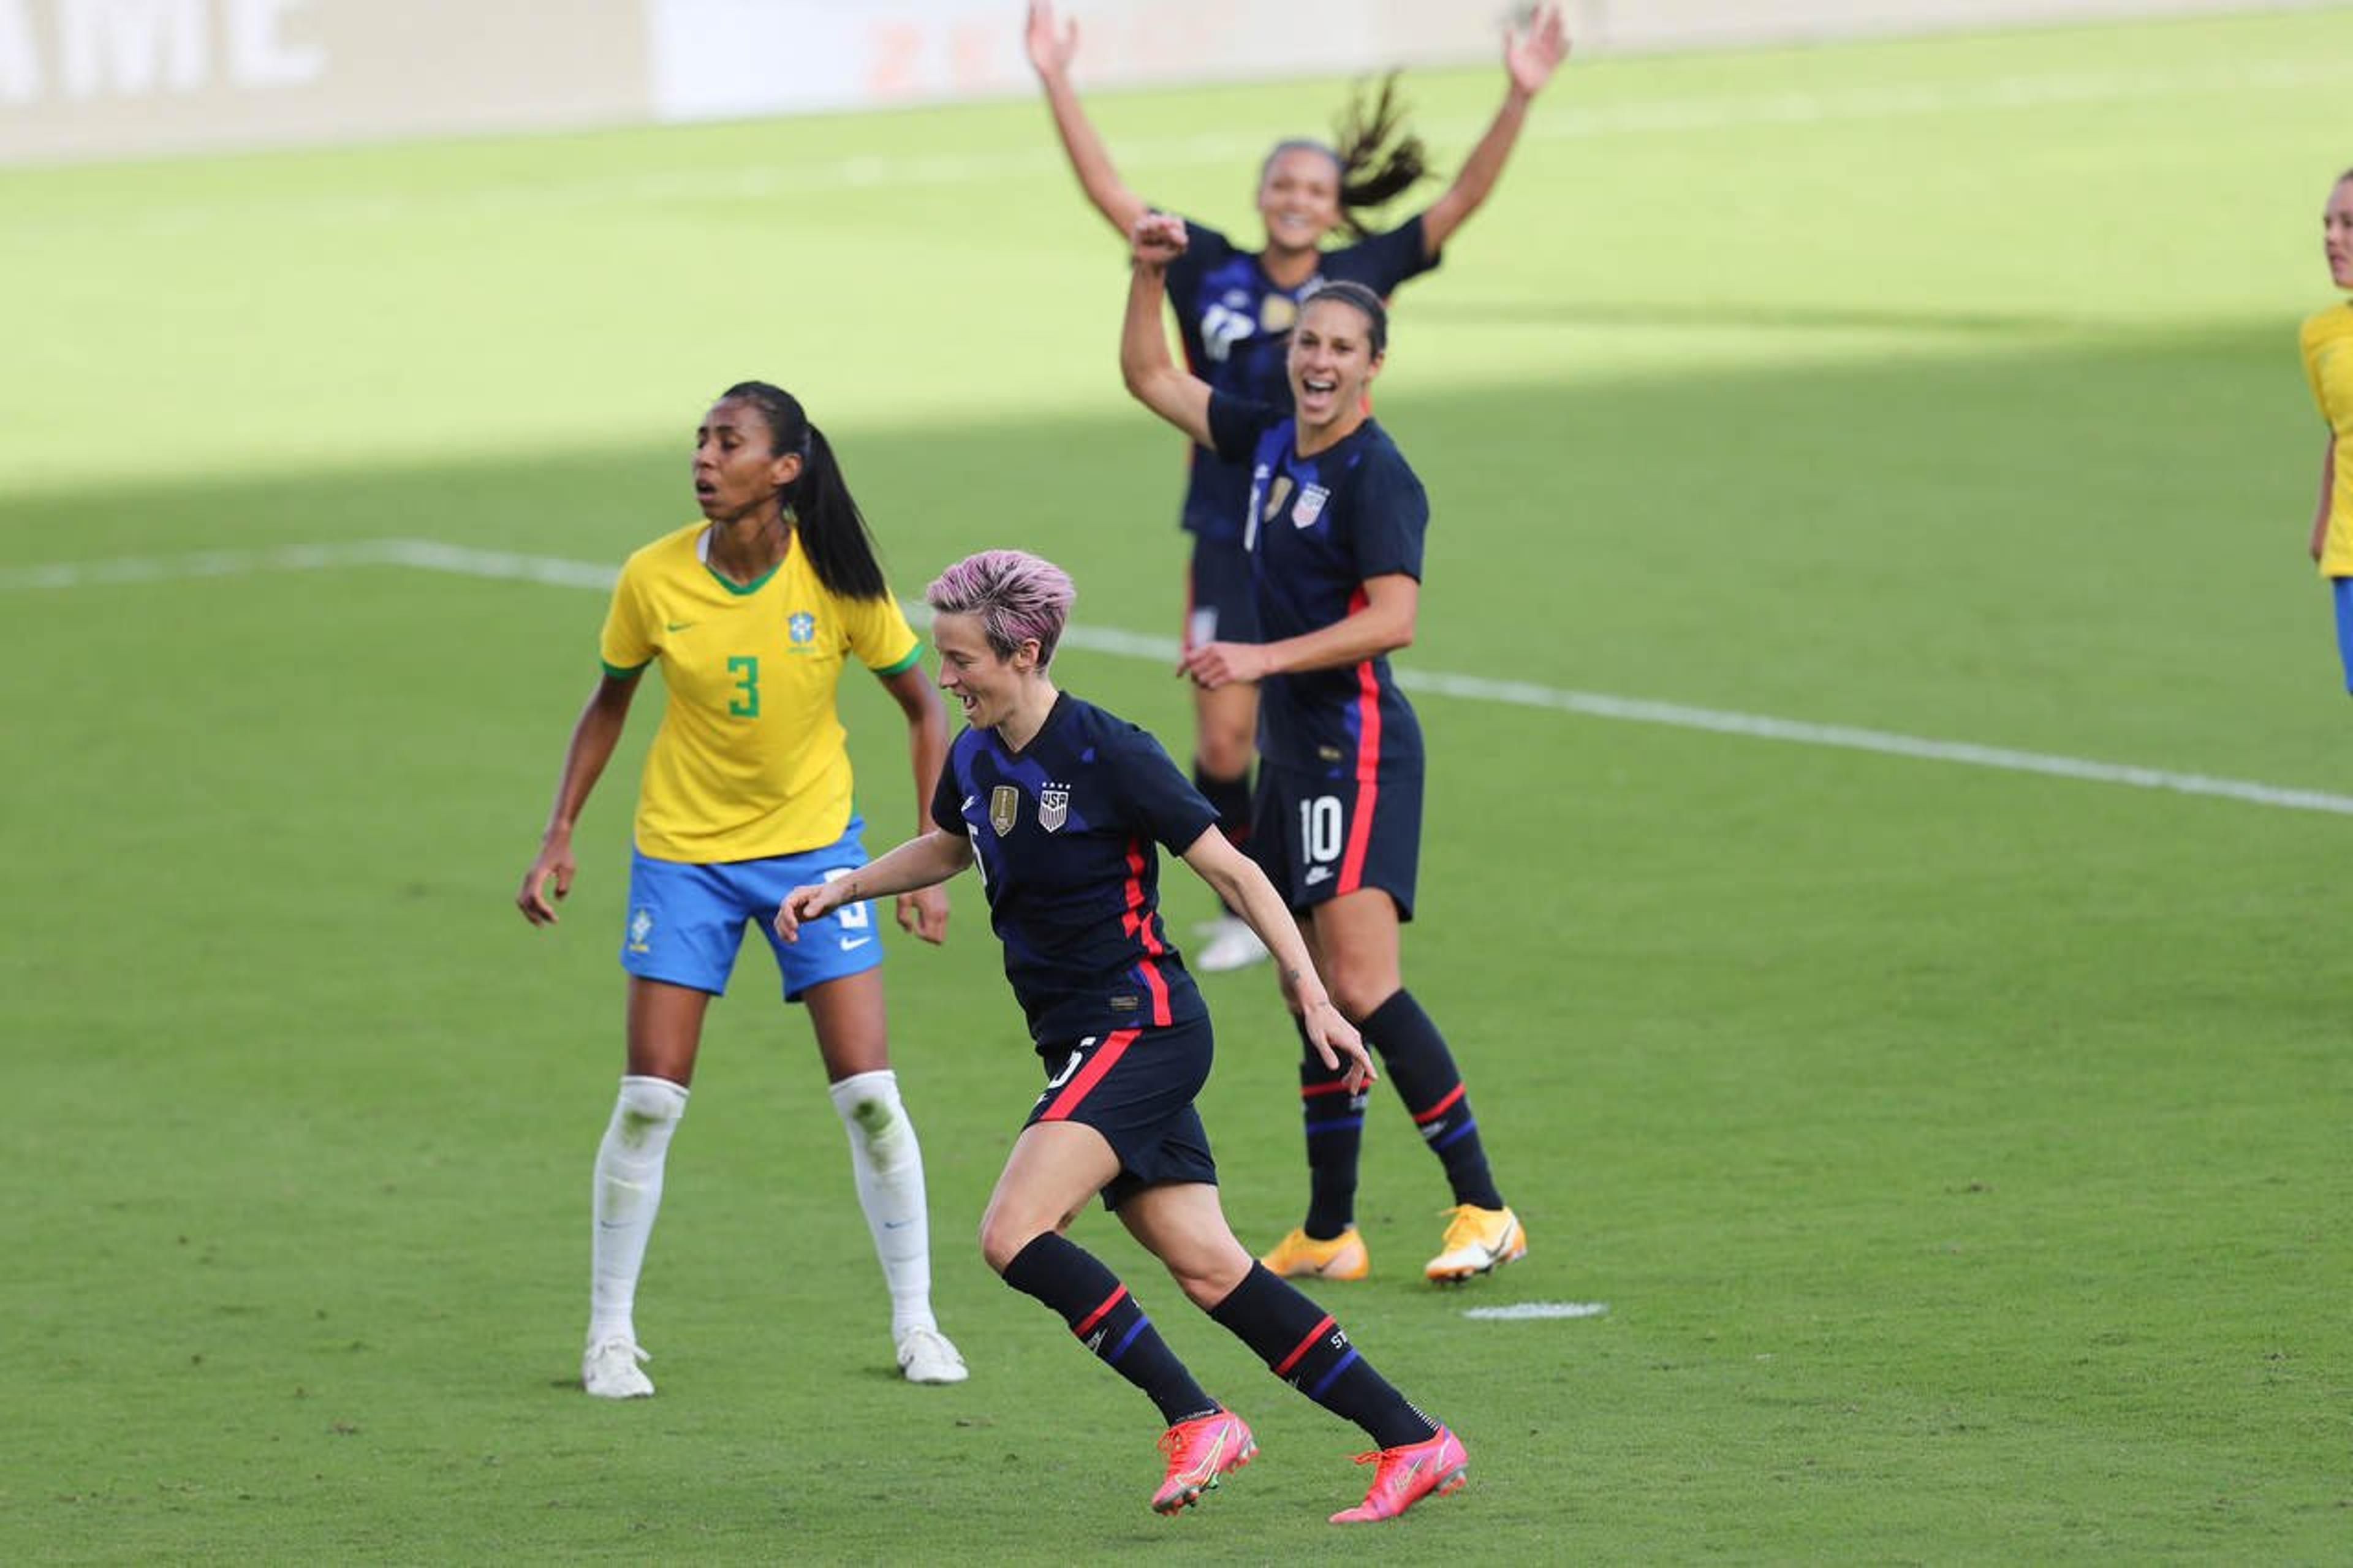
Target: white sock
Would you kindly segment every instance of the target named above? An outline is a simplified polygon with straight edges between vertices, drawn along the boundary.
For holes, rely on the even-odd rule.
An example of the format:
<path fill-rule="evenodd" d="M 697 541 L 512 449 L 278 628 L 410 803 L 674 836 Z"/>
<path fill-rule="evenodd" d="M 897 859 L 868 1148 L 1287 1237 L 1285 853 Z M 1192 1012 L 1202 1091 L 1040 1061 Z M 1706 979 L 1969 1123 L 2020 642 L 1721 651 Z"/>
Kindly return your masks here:
<path fill-rule="evenodd" d="M 930 1279 L 926 1204 L 920 1145 L 898 1094 L 895 1073 L 887 1069 L 853 1075 L 829 1086 L 830 1098 L 847 1130 L 857 1191 L 891 1294 L 893 1340 L 912 1328 L 937 1328 L 929 1300 Z"/>
<path fill-rule="evenodd" d="M 592 1304 L 588 1337 L 591 1345 L 617 1334 L 635 1340 L 632 1305 L 647 1245 L 660 1202 L 667 1148 L 688 1100 L 688 1089 L 675 1082 L 654 1077 L 624 1076 L 617 1101 L 596 1158 L 592 1210 Z"/>

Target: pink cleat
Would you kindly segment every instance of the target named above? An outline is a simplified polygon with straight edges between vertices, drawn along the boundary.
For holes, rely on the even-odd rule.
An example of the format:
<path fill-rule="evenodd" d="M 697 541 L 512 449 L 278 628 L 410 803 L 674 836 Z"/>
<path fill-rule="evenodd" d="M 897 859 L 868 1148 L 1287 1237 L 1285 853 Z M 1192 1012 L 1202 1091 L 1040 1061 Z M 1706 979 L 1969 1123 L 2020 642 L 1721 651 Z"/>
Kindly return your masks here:
<path fill-rule="evenodd" d="M 1377 1462 L 1375 1477 L 1363 1503 L 1330 1516 L 1330 1522 L 1341 1524 L 1382 1521 L 1397 1517 L 1425 1496 L 1447 1494 L 1459 1489 L 1467 1478 L 1467 1453 L 1452 1431 L 1442 1426 L 1424 1442 L 1356 1456 L 1356 1464 Z"/>
<path fill-rule="evenodd" d="M 1203 1491 L 1218 1487 L 1223 1475 L 1249 1462 L 1258 1449 L 1249 1427 L 1231 1412 L 1220 1411 L 1170 1426 L 1159 1440 L 1158 1446 L 1169 1460 L 1165 1480 L 1151 1500 L 1152 1509 L 1170 1516 L 1196 1502 Z"/>

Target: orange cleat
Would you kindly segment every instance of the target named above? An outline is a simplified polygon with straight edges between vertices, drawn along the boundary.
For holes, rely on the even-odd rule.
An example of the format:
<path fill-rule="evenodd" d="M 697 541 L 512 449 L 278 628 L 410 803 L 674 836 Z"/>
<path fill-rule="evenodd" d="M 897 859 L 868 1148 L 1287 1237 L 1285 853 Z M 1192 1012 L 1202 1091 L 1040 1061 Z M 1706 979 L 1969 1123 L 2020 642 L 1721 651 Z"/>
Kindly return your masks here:
<path fill-rule="evenodd" d="M 1450 1217 L 1439 1254 L 1426 1265 L 1425 1276 L 1436 1283 L 1457 1283 L 1525 1257 L 1527 1249 L 1526 1233 L 1511 1208 L 1486 1210 L 1465 1203 L 1445 1212 Z"/>
<path fill-rule="evenodd" d="M 1308 1237 L 1303 1228 L 1294 1228 L 1259 1259 L 1271 1273 L 1287 1278 L 1309 1277 L 1340 1280 L 1366 1279 L 1369 1268 L 1367 1250 L 1358 1231 L 1352 1225 L 1337 1237 L 1324 1241 Z"/>
<path fill-rule="evenodd" d="M 1248 1426 L 1231 1412 L 1220 1411 L 1170 1426 L 1157 1444 L 1169 1461 L 1165 1480 L 1150 1501 L 1156 1512 L 1172 1515 L 1196 1502 L 1203 1491 L 1218 1487 L 1223 1475 L 1250 1461 L 1258 1449 Z"/>
<path fill-rule="evenodd" d="M 1396 1517 L 1426 1496 L 1447 1494 L 1460 1488 L 1467 1478 L 1467 1453 L 1452 1431 L 1442 1426 L 1424 1442 L 1356 1456 L 1355 1463 L 1377 1463 L 1375 1477 L 1363 1503 L 1330 1516 L 1330 1522 L 1341 1524 L 1383 1521 Z"/>

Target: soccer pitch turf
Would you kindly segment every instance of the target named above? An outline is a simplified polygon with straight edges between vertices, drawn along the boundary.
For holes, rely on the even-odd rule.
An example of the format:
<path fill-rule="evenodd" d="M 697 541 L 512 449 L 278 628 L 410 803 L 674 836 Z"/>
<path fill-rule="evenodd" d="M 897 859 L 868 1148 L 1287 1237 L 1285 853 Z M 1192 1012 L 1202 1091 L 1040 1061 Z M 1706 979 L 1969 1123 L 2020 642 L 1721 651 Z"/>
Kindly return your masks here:
<path fill-rule="evenodd" d="M 2293 328 L 2331 298 L 2314 221 L 2348 142 L 2353 11 L 1572 65 L 1546 93 L 1493 200 L 1398 301 L 1380 410 L 1434 497 L 1417 672 L 1432 764 L 1410 982 L 1454 1040 L 1529 1258 L 1456 1294 L 1419 1283 L 1445 1191 L 1386 1089 L 1369 1122 L 1362 1211 L 1376 1277 L 1319 1292 L 1388 1376 L 1464 1433 L 1472 1485 L 1379 1531 L 1336 1534 L 1324 1515 L 1361 1493 L 1357 1436 L 1275 1384 L 1099 1213 L 1079 1223 L 1264 1453 L 1192 1518 L 1155 1520 L 1151 1407 L 986 1269 L 969 1239 L 1036 1073 L 969 881 L 943 951 L 890 939 L 893 1052 L 930 1166 L 937 1304 L 974 1369 L 958 1388 L 904 1387 L 815 1051 L 754 948 L 712 1019 L 638 1306 L 660 1396 L 613 1406 L 577 1392 L 589 1162 L 620 1065 L 619 919 L 642 710 L 580 830 L 581 877 L 558 931 L 529 931 L 510 904 L 594 661 L 601 574 L 691 511 L 686 433 L 717 388 L 754 374 L 792 386 L 835 441 L 902 595 L 969 549 L 1020 543 L 1063 561 L 1082 592 L 1063 684 L 1187 744 L 1189 706 L 1159 654 L 1178 605 L 1177 447 L 1117 385 L 1121 248 L 1078 197 L 1038 105 L 0 174 L 0 291 L 16 306 L 0 397 L 0 564 L 12 934 L 0 967 L 13 1089 L 0 1310 L 12 1328 L 0 1559 L 212 1561 L 1316 1559 L 2342 1560 L 2348 1538 L 2348 1060 L 2333 868 L 2353 791 L 2325 599 L 2302 554 L 2320 444 Z M 1246 236 L 1256 153 L 1337 105 L 1334 82 L 1098 99 L 1090 107 L 1139 191 Z M 1206 979 L 1223 1049 L 1203 1108 L 1243 1240 L 1271 1240 L 1303 1196 L 1291 1039 L 1263 972 Z M 896 710 L 855 677 L 843 689 L 871 847 L 913 825 Z M 1491 70 L 1409 78 L 1418 120 L 1451 168 L 1500 90 Z M 1590 1316 L 1478 1320 L 1470 1307 L 1600 1305 Z M 1179 939 L 1208 902 L 1181 872 L 1166 882 Z"/>

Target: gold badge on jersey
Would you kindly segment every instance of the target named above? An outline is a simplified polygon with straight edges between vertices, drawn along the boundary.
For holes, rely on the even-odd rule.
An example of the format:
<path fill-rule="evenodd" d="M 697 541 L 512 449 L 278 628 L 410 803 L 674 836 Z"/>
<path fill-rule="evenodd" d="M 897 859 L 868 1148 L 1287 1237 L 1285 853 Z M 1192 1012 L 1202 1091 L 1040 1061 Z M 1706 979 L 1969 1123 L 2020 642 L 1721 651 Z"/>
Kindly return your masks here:
<path fill-rule="evenodd" d="M 1001 837 L 1010 833 L 1017 824 L 1019 793 L 1012 784 L 998 784 L 992 789 L 989 805 L 989 821 L 995 832 Z"/>
<path fill-rule="evenodd" d="M 1265 493 L 1265 499 L 1261 515 L 1261 520 L 1271 521 L 1281 513 L 1293 490 L 1294 481 L 1288 474 L 1276 476 Z"/>
<path fill-rule="evenodd" d="M 1286 295 L 1270 293 L 1262 300 L 1260 316 L 1260 324 L 1262 331 L 1271 334 L 1285 333 L 1295 324 L 1299 312 L 1297 302 Z"/>

